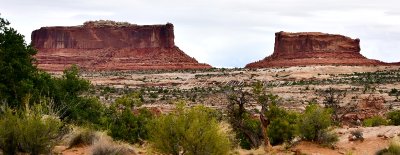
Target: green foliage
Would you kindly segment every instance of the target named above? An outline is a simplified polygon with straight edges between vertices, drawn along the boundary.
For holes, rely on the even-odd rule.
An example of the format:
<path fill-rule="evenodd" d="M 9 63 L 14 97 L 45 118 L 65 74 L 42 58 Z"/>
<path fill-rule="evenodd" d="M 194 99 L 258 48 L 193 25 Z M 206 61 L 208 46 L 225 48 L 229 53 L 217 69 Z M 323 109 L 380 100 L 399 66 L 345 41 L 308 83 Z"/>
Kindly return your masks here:
<path fill-rule="evenodd" d="M 161 116 L 156 119 L 149 125 L 150 137 L 150 141 L 155 150 L 162 154 L 171 154 L 175 155 L 184 154 L 192 155 L 215 154 L 227 154 L 231 146 L 231 141 L 227 131 L 222 130 L 220 125 L 215 118 L 210 116 L 211 109 L 201 106 L 195 107 L 188 109 L 184 109 L 182 105 L 180 105 L 175 112 Z"/>
<path fill-rule="evenodd" d="M 398 96 L 400 92 L 400 91 L 399 91 L 395 88 L 391 89 L 391 91 L 389 93 L 390 96 Z"/>
<path fill-rule="evenodd" d="M 6 101 L 10 106 L 14 107 L 18 107 L 22 106 L 22 99 L 28 94 L 30 94 L 35 87 L 34 82 L 34 76 L 37 70 L 35 66 L 32 63 L 34 59 L 32 56 L 37 53 L 32 47 L 27 45 L 24 41 L 24 36 L 20 34 L 15 30 L 9 26 L 10 23 L 6 20 L 0 17 L 0 83 L 0 96 L 1 100 Z"/>
<path fill-rule="evenodd" d="M 363 125 L 366 127 L 373 127 L 377 126 L 386 125 L 388 124 L 388 121 L 384 118 L 380 116 L 373 116 L 373 117 L 366 119 L 363 121 Z"/>
<path fill-rule="evenodd" d="M 49 153 L 60 136 L 61 132 L 62 122 L 58 118 L 48 115 L 43 115 L 39 108 L 35 107 L 35 109 L 28 109 L 25 111 L 21 111 L 13 112 L 10 108 L 5 108 L 4 112 L 1 117 L 0 122 L 0 146 L 6 154 L 15 154 L 19 148 L 23 152 L 27 152 L 34 155 L 45 153 Z"/>
<path fill-rule="evenodd" d="M 53 111 L 57 112 L 61 119 L 66 121 L 70 123 L 74 123 L 79 125 L 94 124 L 101 124 L 100 119 L 104 112 L 104 108 L 97 98 L 91 97 L 87 95 L 91 87 L 90 82 L 84 79 L 79 76 L 79 70 L 77 66 L 74 65 L 64 71 L 63 76 L 59 78 L 50 76 L 48 73 L 42 72 L 37 72 L 34 77 L 34 84 L 38 87 L 32 91 L 33 94 L 29 96 L 34 103 L 42 102 L 44 97 L 47 101 L 52 103 Z"/>
<path fill-rule="evenodd" d="M 133 93 L 126 95 L 125 95 L 121 97 L 116 99 L 115 104 L 115 106 L 122 106 L 126 108 L 132 108 L 141 106 L 143 101 L 143 97 L 140 92 L 133 92 Z"/>
<path fill-rule="evenodd" d="M 121 112 L 117 111 L 114 112 L 116 113 L 112 116 L 110 121 L 108 125 L 109 127 L 109 133 L 112 138 L 119 140 L 123 140 L 131 143 L 144 142 L 142 141 L 148 139 L 148 131 L 146 127 L 145 126 L 151 121 L 153 116 L 152 116 L 151 112 L 144 108 L 138 110 L 138 114 L 133 114 L 133 112 L 129 109 L 125 109 Z"/>
<path fill-rule="evenodd" d="M 82 98 L 78 100 L 76 105 L 70 105 L 65 113 L 64 113 L 66 117 L 67 121 L 80 125 L 102 125 L 103 122 L 101 120 L 104 114 L 105 108 L 100 101 L 96 98 L 91 97 L 91 98 L 87 97 L 86 98 Z"/>
<path fill-rule="evenodd" d="M 63 74 L 61 78 L 55 78 L 52 84 L 54 89 L 52 92 L 52 97 L 54 98 L 55 102 L 61 104 L 66 105 L 68 106 L 78 104 L 76 103 L 71 103 L 71 102 L 79 100 L 81 95 L 89 90 L 90 86 L 90 82 L 87 80 L 80 78 L 79 73 L 79 68 L 74 65 L 64 70 Z"/>
<path fill-rule="evenodd" d="M 16 154 L 18 148 L 19 142 L 19 134 L 20 116 L 16 114 L 15 114 L 9 109 L 7 107 L 3 113 L 0 120 L 0 147 L 3 151 L 4 154 L 9 154 L 11 155 Z"/>
<path fill-rule="evenodd" d="M 142 142 L 148 138 L 148 132 L 145 126 L 151 121 L 153 117 L 152 113 L 148 110 L 144 108 L 140 109 L 134 109 L 142 105 L 143 98 L 140 92 L 135 92 L 130 94 L 123 96 L 119 98 L 108 108 L 105 116 L 103 121 L 109 131 L 110 137 L 111 135 L 114 139 L 123 140 L 131 143 L 135 143 Z"/>
<path fill-rule="evenodd" d="M 260 141 L 263 136 L 261 126 L 260 120 L 252 118 L 248 115 L 246 115 L 243 119 L 243 121 L 242 130 L 236 130 L 236 138 L 239 142 L 239 144 L 241 147 L 241 148 L 250 150 L 250 149 L 258 147 L 261 144 L 257 144 L 255 145 L 254 141 Z M 253 139 L 258 138 L 255 140 Z"/>
<path fill-rule="evenodd" d="M 289 112 L 284 109 L 280 108 L 274 104 L 269 105 L 269 110 L 266 115 L 268 119 L 269 117 L 271 121 L 271 122 L 268 127 L 268 136 L 270 139 L 270 143 L 273 145 L 281 144 L 284 142 L 289 142 L 296 136 L 298 132 L 297 125 L 297 114 L 293 112 Z"/>
<path fill-rule="evenodd" d="M 317 142 L 321 145 L 326 147 L 330 147 L 333 148 L 335 143 L 339 140 L 339 136 L 337 134 L 326 129 L 318 132 L 318 137 Z"/>
<path fill-rule="evenodd" d="M 249 93 L 244 91 L 240 89 L 235 91 L 232 87 L 233 92 L 228 95 L 229 103 L 227 107 L 227 114 L 228 120 L 232 127 L 234 132 L 236 133 L 236 139 L 238 140 L 239 144 L 242 148 L 247 149 L 258 148 L 261 144 L 263 138 L 261 122 L 257 119 L 251 117 L 251 113 L 244 108 L 248 102 L 250 95 Z M 254 93 L 261 93 L 260 87 L 259 89 L 254 89 Z M 258 98 L 264 101 L 264 94 L 263 97 Z"/>
<path fill-rule="evenodd" d="M 389 119 L 389 123 L 392 125 L 396 125 L 396 126 L 400 125 L 400 110 L 394 110 L 396 111 L 392 111 L 388 113 L 387 114 L 387 118 Z"/>
<path fill-rule="evenodd" d="M 60 131 L 62 125 L 61 121 L 55 118 L 48 117 L 43 118 L 42 115 L 34 114 L 27 117 L 21 121 L 21 133 L 20 131 L 21 140 L 20 145 L 23 150 L 34 154 L 49 153 L 53 147 L 56 141 L 59 137 Z"/>
<path fill-rule="evenodd" d="M 400 153 L 400 146 L 398 142 L 391 142 L 388 148 L 386 148 L 377 152 L 376 155 L 399 155 Z"/>
<path fill-rule="evenodd" d="M 319 106 L 315 104 L 312 104 L 307 106 L 304 114 L 299 118 L 299 123 L 298 121 L 300 135 L 306 140 L 313 141 L 317 141 L 321 132 L 324 132 L 331 124 L 331 113 L 330 111 Z"/>

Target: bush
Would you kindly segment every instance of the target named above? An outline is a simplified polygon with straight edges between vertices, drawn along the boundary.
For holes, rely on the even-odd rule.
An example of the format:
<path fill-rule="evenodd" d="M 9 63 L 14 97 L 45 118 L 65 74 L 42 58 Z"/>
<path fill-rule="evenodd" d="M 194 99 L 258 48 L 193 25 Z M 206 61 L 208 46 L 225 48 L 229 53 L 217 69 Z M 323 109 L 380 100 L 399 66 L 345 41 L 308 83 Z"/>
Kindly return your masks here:
<path fill-rule="evenodd" d="M 34 155 L 45 153 L 49 153 L 57 141 L 61 136 L 61 131 L 62 123 L 59 119 L 52 116 L 45 115 L 45 116 L 35 109 L 18 112 L 13 112 L 9 109 L 6 109 L 0 121 L 0 141 L 1 149 L 7 154 L 12 154 L 16 153 L 18 148 L 23 152 L 28 152 Z"/>
<path fill-rule="evenodd" d="M 285 109 L 280 108 L 273 104 L 269 106 L 269 110 L 266 115 L 271 121 L 271 122 L 268 127 L 267 132 L 268 130 L 268 137 L 270 138 L 270 142 L 272 145 L 276 145 L 281 144 L 284 142 L 290 142 L 297 134 L 297 117 L 296 113 L 286 111 Z"/>
<path fill-rule="evenodd" d="M 387 118 L 389 119 L 389 123 L 392 125 L 396 125 L 396 126 L 400 125 L 400 110 L 394 110 L 396 111 L 392 111 L 387 114 Z"/>
<path fill-rule="evenodd" d="M 236 133 L 236 138 L 239 142 L 239 144 L 243 149 L 247 149 L 249 150 L 253 148 L 257 148 L 260 144 L 256 145 L 258 146 L 253 145 L 257 143 L 251 141 L 253 139 L 261 140 L 263 136 L 262 132 L 261 123 L 258 119 L 251 118 L 247 113 L 246 116 L 242 119 L 243 123 L 242 130 L 237 130 Z"/>
<path fill-rule="evenodd" d="M 389 146 L 389 147 L 384 149 L 377 152 L 376 155 L 399 155 L 400 153 L 400 146 L 398 142 L 396 142 L 392 141 Z"/>
<path fill-rule="evenodd" d="M 148 139 L 148 131 L 146 127 L 146 126 L 151 120 L 153 116 L 149 110 L 143 108 L 139 110 L 138 114 L 135 115 L 130 109 L 126 109 L 121 112 L 115 111 L 115 113 L 112 117 L 109 123 L 109 133 L 112 138 L 119 140 L 123 140 L 131 143 L 144 142 L 142 141 Z"/>
<path fill-rule="evenodd" d="M 19 142 L 18 140 L 19 136 L 19 128 L 20 122 L 18 121 L 21 121 L 19 116 L 13 113 L 10 109 L 6 109 L 2 115 L 0 121 L 0 147 L 3 151 L 4 154 L 16 154 L 18 148 Z"/>
<path fill-rule="evenodd" d="M 348 139 L 354 141 L 358 140 L 363 141 L 364 141 L 363 133 L 361 129 L 356 129 L 358 130 L 354 130 L 350 132 L 351 136 L 352 137 Z"/>
<path fill-rule="evenodd" d="M 49 117 L 43 117 L 40 115 L 34 115 L 32 116 L 28 116 L 21 121 L 21 132 L 20 134 L 21 138 L 20 145 L 23 151 L 29 152 L 34 155 L 45 153 L 49 153 L 57 141 L 60 136 L 60 129 L 62 125 L 61 121 L 55 118 Z"/>
<path fill-rule="evenodd" d="M 221 125 L 217 122 L 215 118 L 211 117 L 209 111 L 212 111 L 206 107 L 200 106 L 188 109 L 184 109 L 182 105 L 180 105 L 175 112 L 161 116 L 153 121 L 149 126 L 150 136 L 149 140 L 156 151 L 162 154 L 180 154 L 184 152 L 188 154 L 198 155 L 203 154 L 227 154 L 231 146 L 231 141 L 228 133 L 222 129 Z"/>
<path fill-rule="evenodd" d="M 300 135 L 306 140 L 311 141 L 318 141 L 320 135 L 323 135 L 326 130 L 331 124 L 331 112 L 327 109 L 322 108 L 315 104 L 310 104 L 312 105 L 307 106 L 304 114 L 300 117 L 299 122 L 298 121 Z"/>
<path fill-rule="evenodd" d="M 87 125 L 98 126 L 102 124 L 101 119 L 102 118 L 104 114 L 105 108 L 102 104 L 97 98 L 91 97 L 92 98 L 87 97 L 85 98 L 76 99 L 77 105 L 71 105 L 68 109 L 66 115 L 67 115 L 66 119 L 70 122 L 79 125 Z"/>
<path fill-rule="evenodd" d="M 337 134 L 328 130 L 323 130 L 319 131 L 317 142 L 323 146 L 327 147 L 331 147 L 333 148 L 335 143 L 339 140 L 339 138 Z"/>
<path fill-rule="evenodd" d="M 259 119 L 253 117 L 251 112 L 245 108 L 249 104 L 250 104 L 249 100 L 250 94 L 242 89 L 236 90 L 232 87 L 222 88 L 228 90 L 227 99 L 228 97 L 227 114 L 228 122 L 232 125 L 233 130 L 236 134 L 236 138 L 242 148 L 247 149 L 258 148 L 262 143 L 264 137 L 262 131 L 261 123 Z"/>
<path fill-rule="evenodd" d="M 363 125 L 366 127 L 373 127 L 377 126 L 386 125 L 388 124 L 388 121 L 384 118 L 380 116 L 373 116 L 373 117 L 366 119 L 363 121 Z"/>
<path fill-rule="evenodd" d="M 141 106 L 144 99 L 140 92 L 134 92 L 123 96 L 116 99 L 115 104 L 117 106 L 127 108 L 132 108 Z"/>

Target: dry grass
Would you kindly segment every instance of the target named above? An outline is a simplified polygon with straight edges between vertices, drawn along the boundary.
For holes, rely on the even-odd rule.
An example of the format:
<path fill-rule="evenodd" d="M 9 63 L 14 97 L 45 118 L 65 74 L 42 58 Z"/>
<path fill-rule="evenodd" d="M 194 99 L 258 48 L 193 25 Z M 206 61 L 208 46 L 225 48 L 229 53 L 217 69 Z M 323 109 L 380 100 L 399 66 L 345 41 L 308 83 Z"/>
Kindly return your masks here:
<path fill-rule="evenodd" d="M 91 153 L 93 155 L 129 155 L 136 154 L 133 149 L 133 148 L 126 144 L 118 143 L 117 143 L 113 141 L 109 139 L 111 138 L 104 136 L 103 136 L 92 144 Z"/>
<path fill-rule="evenodd" d="M 70 148 L 81 145 L 92 145 L 94 141 L 98 140 L 100 138 L 101 134 L 100 132 L 95 131 L 85 128 L 77 128 L 76 126 L 67 139 L 67 144 L 68 148 Z"/>
<path fill-rule="evenodd" d="M 120 142 L 116 142 L 109 136 L 106 133 L 85 128 L 77 127 L 73 127 L 73 130 L 67 135 L 63 139 L 63 145 L 68 147 L 63 151 L 73 150 L 72 148 L 76 149 L 89 148 L 84 154 L 103 155 L 136 155 L 133 147 L 128 144 Z"/>

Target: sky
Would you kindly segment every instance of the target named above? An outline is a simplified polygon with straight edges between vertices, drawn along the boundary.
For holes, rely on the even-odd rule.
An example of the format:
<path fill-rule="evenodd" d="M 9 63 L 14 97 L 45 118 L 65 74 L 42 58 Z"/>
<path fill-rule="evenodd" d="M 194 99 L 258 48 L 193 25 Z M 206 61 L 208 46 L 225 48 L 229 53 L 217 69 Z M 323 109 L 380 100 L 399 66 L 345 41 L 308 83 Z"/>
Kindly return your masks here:
<path fill-rule="evenodd" d="M 67 26 L 82 25 L 84 21 L 95 20 L 111 20 L 142 25 L 173 23 L 175 34 L 175 44 L 186 53 L 200 62 L 209 64 L 215 67 L 243 67 L 248 63 L 261 59 L 273 53 L 275 32 L 283 31 L 292 32 L 320 32 L 345 35 L 354 38 L 361 38 L 361 53 L 368 58 L 389 62 L 400 62 L 400 1 L 396 0 L 258 0 L 0 0 L 0 9 L 1 17 L 8 19 L 12 27 L 25 36 L 27 43 L 31 41 L 30 36 L 32 31 L 44 26 Z"/>

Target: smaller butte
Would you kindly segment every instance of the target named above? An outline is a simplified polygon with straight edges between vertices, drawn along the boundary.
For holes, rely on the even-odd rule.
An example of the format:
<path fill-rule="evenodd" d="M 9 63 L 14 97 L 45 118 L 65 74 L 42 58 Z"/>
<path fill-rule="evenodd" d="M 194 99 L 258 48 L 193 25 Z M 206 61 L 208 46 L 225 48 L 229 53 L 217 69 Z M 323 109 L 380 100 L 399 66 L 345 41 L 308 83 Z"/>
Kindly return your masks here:
<path fill-rule="evenodd" d="M 378 65 L 396 65 L 394 64 L 386 63 L 376 60 L 368 59 L 360 54 L 360 39 L 354 39 L 340 35 L 315 32 L 310 32 L 290 33 L 282 31 L 275 33 L 275 45 L 273 54 L 259 61 L 251 63 L 246 65 L 246 68 L 256 68 L 279 67 L 314 65 L 357 65 L 361 66 Z"/>

